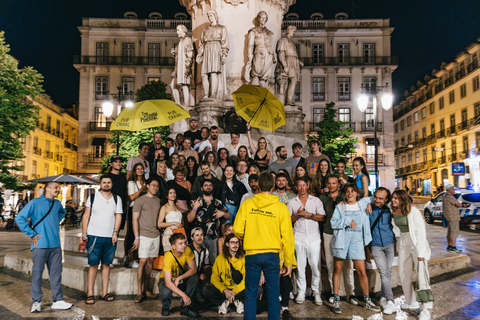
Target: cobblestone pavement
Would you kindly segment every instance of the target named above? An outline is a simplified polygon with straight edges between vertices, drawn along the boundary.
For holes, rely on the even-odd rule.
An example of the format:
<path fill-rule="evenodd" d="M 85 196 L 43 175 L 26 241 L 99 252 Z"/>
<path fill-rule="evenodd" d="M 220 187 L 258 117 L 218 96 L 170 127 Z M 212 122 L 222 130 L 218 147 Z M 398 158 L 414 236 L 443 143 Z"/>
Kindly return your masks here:
<path fill-rule="evenodd" d="M 67 311 L 54 311 L 50 309 L 52 303 L 48 280 L 43 282 L 44 296 L 41 313 L 33 314 L 29 312 L 31 306 L 30 289 L 30 277 L 10 270 L 2 269 L 0 271 L 0 319 L 99 319 L 164 319 L 161 315 L 161 305 L 159 299 L 147 300 L 140 304 L 133 304 L 133 296 L 117 296 L 115 301 L 111 302 L 99 301 L 98 297 L 94 306 L 87 306 L 84 302 L 85 296 L 84 292 L 68 288 L 64 288 L 66 300 L 74 303 L 75 307 Z M 444 274 L 431 279 L 433 293 L 435 300 L 432 319 L 453 320 L 480 319 L 480 229 L 461 230 L 458 245 L 471 259 L 471 268 L 453 272 L 446 270 Z M 296 319 L 350 319 L 361 320 L 353 316 L 357 316 L 367 319 L 375 314 L 359 306 L 352 306 L 346 302 L 342 302 L 342 315 L 335 315 L 330 309 L 330 305 L 325 301 L 323 306 L 315 306 L 312 300 L 307 300 L 300 306 L 290 300 L 290 310 Z M 5 231 L 1 230 L 0 235 L 0 262 L 3 266 L 3 258 L 6 253 L 29 249 L 29 239 L 19 232 Z M 446 229 L 438 222 L 427 226 L 428 237 L 432 250 L 443 256 L 452 256 L 456 254 L 444 252 Z M 200 313 L 204 319 L 239 319 L 243 318 L 232 310 L 225 316 L 219 316 L 215 310 Z M 391 320 L 418 319 L 413 311 L 406 316 L 382 315 L 384 320 Z M 174 300 L 171 318 L 180 318 L 179 311 L 179 300 Z M 394 293 L 397 299 L 403 294 L 400 288 L 395 288 Z M 260 314 L 258 319 L 266 319 L 267 313 Z M 377 320 L 382 318 L 377 316 Z"/>

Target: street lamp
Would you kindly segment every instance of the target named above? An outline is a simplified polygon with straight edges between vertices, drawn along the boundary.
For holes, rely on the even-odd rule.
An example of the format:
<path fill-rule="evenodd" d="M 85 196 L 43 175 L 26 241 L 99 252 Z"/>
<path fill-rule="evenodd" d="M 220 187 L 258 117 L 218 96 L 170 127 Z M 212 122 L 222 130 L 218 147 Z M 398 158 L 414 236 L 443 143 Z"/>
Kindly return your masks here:
<path fill-rule="evenodd" d="M 380 187 L 379 186 L 378 165 L 377 133 L 377 96 L 381 93 L 383 93 L 381 97 L 382 108 L 387 111 L 392 107 L 393 98 L 392 94 L 388 90 L 388 83 L 384 86 L 378 86 L 374 84 L 368 87 L 365 87 L 364 84 L 361 85 L 362 91 L 361 95 L 357 99 L 358 107 L 361 112 L 366 112 L 370 98 L 372 99 L 373 109 L 374 133 L 374 156 L 375 172 L 376 188 Z"/>
<path fill-rule="evenodd" d="M 124 106 L 128 108 L 132 107 L 134 103 L 129 98 L 125 97 L 121 86 L 117 86 L 118 94 L 112 94 L 113 99 L 117 104 L 118 102 L 116 116 L 118 116 L 122 110 L 122 102 L 124 102 Z M 114 103 L 108 100 L 102 104 L 102 111 L 106 118 L 108 118 L 112 116 L 114 107 Z M 118 129 L 116 132 L 117 136 L 117 140 L 116 155 L 119 155 L 120 139 L 120 132 Z"/>

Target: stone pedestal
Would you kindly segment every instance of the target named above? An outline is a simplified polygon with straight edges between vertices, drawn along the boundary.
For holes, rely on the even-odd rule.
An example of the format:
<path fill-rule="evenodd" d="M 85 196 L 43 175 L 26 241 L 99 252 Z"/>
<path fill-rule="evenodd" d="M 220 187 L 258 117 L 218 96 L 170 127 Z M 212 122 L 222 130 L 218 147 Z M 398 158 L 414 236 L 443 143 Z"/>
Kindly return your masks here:
<path fill-rule="evenodd" d="M 220 101 L 203 101 L 198 103 L 195 110 L 198 115 L 199 121 L 199 127 L 204 127 L 218 126 L 220 133 L 224 133 L 221 124 L 221 119 L 222 115 L 226 112 L 226 108 L 222 105 Z"/>

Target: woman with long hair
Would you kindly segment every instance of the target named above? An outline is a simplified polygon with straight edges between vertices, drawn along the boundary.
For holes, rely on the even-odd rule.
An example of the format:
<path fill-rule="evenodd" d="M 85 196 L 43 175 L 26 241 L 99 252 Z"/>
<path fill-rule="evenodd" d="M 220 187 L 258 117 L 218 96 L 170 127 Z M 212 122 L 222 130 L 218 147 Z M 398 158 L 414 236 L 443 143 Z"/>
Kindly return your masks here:
<path fill-rule="evenodd" d="M 186 163 L 187 171 L 186 179 L 193 185 L 195 180 L 198 175 L 197 173 L 199 165 L 198 164 L 196 160 L 193 156 L 189 156 L 187 159 Z"/>
<path fill-rule="evenodd" d="M 260 171 L 258 167 L 254 164 L 253 164 L 249 166 L 247 173 L 250 175 L 254 174 L 259 175 L 260 173 Z"/>
<path fill-rule="evenodd" d="M 157 180 L 159 184 L 159 187 L 156 195 L 162 200 L 162 196 L 167 188 L 168 172 L 169 169 L 171 171 L 167 166 L 165 161 L 158 161 L 156 166 L 157 170 Z M 173 178 L 173 173 L 170 173 L 172 178 Z"/>
<path fill-rule="evenodd" d="M 244 194 L 248 192 L 244 184 L 238 180 L 235 176 L 235 168 L 231 165 L 226 165 L 224 175 L 221 184 L 217 185 L 215 189 L 215 193 L 214 197 L 222 201 L 222 203 L 229 212 L 231 217 L 225 222 L 234 222 L 236 214 L 240 205 L 240 202 Z"/>
<path fill-rule="evenodd" d="M 252 140 L 250 132 L 251 128 L 249 123 L 247 123 L 247 135 L 250 147 L 254 155 L 254 162 L 261 172 L 267 170 L 271 159 L 271 153 L 268 148 L 267 140 L 263 137 L 258 138 L 257 146 L 255 146 Z"/>
<path fill-rule="evenodd" d="M 190 194 L 192 185 L 188 180 L 184 180 L 187 173 L 186 167 L 178 165 L 173 171 L 175 179 L 167 182 L 167 185 L 174 188 L 176 192 L 176 205 L 182 213 L 185 223 L 185 228 L 188 235 L 190 233 L 189 224 L 185 222 L 187 222 L 187 215 L 190 210 L 189 205 L 191 198 Z"/>
<path fill-rule="evenodd" d="M 331 219 L 331 226 L 333 230 L 332 249 L 334 260 L 333 289 L 334 297 L 333 312 L 339 314 L 341 313 L 340 299 L 339 295 L 340 283 L 340 277 L 342 273 L 344 260 L 352 260 L 358 276 L 365 303 L 365 308 L 376 312 L 380 312 L 380 308 L 373 303 L 369 296 L 369 285 L 365 267 L 365 254 L 364 247 L 372 241 L 369 218 L 366 213 L 366 206 L 357 202 L 359 191 L 358 185 L 350 184 L 345 187 L 346 193 L 346 203 L 341 203 L 337 205 Z M 354 305 L 359 304 L 355 297 L 349 297 L 349 301 Z"/>
<path fill-rule="evenodd" d="M 223 228 L 222 236 L 218 238 L 217 244 L 218 252 L 219 256 L 222 252 L 223 254 L 223 246 L 225 242 L 226 237 L 230 234 L 233 233 L 233 223 L 227 223 L 223 226 L 222 230 Z"/>
<path fill-rule="evenodd" d="M 179 155 L 177 153 L 173 153 L 170 157 L 170 169 L 173 170 L 179 165 Z"/>
<path fill-rule="evenodd" d="M 353 161 L 353 173 L 355 178 L 355 182 L 356 184 L 359 188 L 361 190 L 360 197 L 365 197 L 369 195 L 369 191 L 368 188 L 370 181 L 365 161 L 362 157 L 356 157 Z"/>
<path fill-rule="evenodd" d="M 218 164 L 224 172 L 226 166 L 229 165 L 236 166 L 235 161 L 231 160 L 230 157 L 228 150 L 225 148 L 220 148 L 218 151 L 218 160 L 217 162 Z"/>
<path fill-rule="evenodd" d="M 237 153 L 237 159 L 236 157 L 237 163 L 239 160 L 243 160 L 246 161 L 249 166 L 253 164 L 253 159 L 249 157 L 249 155 L 247 147 L 245 145 L 241 145 L 238 150 Z"/>
<path fill-rule="evenodd" d="M 320 195 L 328 192 L 327 183 L 327 176 L 332 173 L 332 172 L 329 160 L 323 159 L 321 161 L 320 159 L 319 167 L 315 176 L 313 183 L 314 185 L 314 189 L 317 197 L 321 196 Z"/>
<path fill-rule="evenodd" d="M 173 180 L 174 178 L 173 172 L 168 166 L 166 161 L 159 161 L 157 164 L 157 175 L 163 179 L 165 181 Z"/>
<path fill-rule="evenodd" d="M 399 249 L 398 256 L 398 269 L 401 286 L 407 302 L 400 307 L 403 309 L 416 309 L 420 308 L 419 302 L 423 304 L 419 319 L 426 320 L 431 318 L 430 311 L 433 307 L 433 297 L 431 294 L 429 275 L 427 263 L 431 256 L 431 252 L 426 235 L 426 229 L 424 220 L 422 215 L 418 208 L 412 206 L 412 200 L 408 193 L 404 190 L 395 190 L 392 195 L 392 200 L 391 200 L 394 230 L 400 231 Z M 423 301 L 417 301 L 417 296 L 412 284 L 411 277 L 415 269 L 417 273 L 417 282 L 418 290 L 429 292 L 430 297 L 420 297 Z"/>
<path fill-rule="evenodd" d="M 182 155 L 188 160 L 189 157 L 194 157 L 197 164 L 198 162 L 199 164 L 199 157 L 197 151 L 193 150 L 192 147 L 192 141 L 190 137 L 185 137 L 183 142 L 182 145 L 182 151 L 179 151 L 178 154 L 181 155 Z"/>
<path fill-rule="evenodd" d="M 204 159 L 208 161 L 210 165 L 212 175 L 216 177 L 217 179 L 221 180 L 223 175 L 223 171 L 221 167 L 218 166 L 215 152 L 211 151 L 208 151 L 205 155 Z M 202 175 L 202 173 L 201 168 L 198 168 L 197 173 L 197 175 Z"/>
<path fill-rule="evenodd" d="M 311 195 L 315 196 L 315 191 L 313 187 L 313 180 L 309 177 L 307 169 L 307 166 L 305 162 L 301 163 L 299 163 L 296 168 L 295 175 L 294 185 L 296 185 L 296 182 L 298 178 L 303 177 L 308 181 L 308 193 Z"/>
<path fill-rule="evenodd" d="M 164 252 L 171 250 L 171 245 L 169 241 L 170 237 L 175 233 L 181 233 L 185 235 L 185 231 L 183 227 L 182 221 L 183 219 L 182 214 L 179 209 L 176 205 L 176 201 L 177 195 L 174 187 L 169 187 L 166 191 L 166 196 L 163 201 L 165 204 L 161 207 L 158 219 L 157 225 L 159 229 L 166 228 L 162 236 L 162 244 Z"/>

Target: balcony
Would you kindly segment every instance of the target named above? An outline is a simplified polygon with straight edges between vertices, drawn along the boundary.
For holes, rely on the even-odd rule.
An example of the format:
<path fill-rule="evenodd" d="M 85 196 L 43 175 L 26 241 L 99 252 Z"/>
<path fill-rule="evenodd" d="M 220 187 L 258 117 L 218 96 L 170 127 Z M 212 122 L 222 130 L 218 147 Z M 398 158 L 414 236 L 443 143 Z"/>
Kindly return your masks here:
<path fill-rule="evenodd" d="M 62 155 L 57 153 L 56 155 L 55 153 L 55 161 L 60 162 L 64 161 L 63 160 L 63 156 Z"/>
<path fill-rule="evenodd" d="M 46 151 L 46 158 L 54 160 L 52 159 L 54 159 L 54 155 L 53 152 L 49 151 Z"/>
<path fill-rule="evenodd" d="M 361 132 L 374 132 L 375 128 L 374 129 L 373 121 L 368 121 L 366 122 L 361 122 Z M 382 132 L 383 130 L 383 123 L 381 122 L 377 122 L 377 132 Z"/>
<path fill-rule="evenodd" d="M 374 154 L 363 154 L 362 156 L 366 162 L 366 164 L 375 164 L 375 158 Z M 378 154 L 378 164 L 383 164 L 384 162 L 384 155 L 382 154 Z"/>
<path fill-rule="evenodd" d="M 376 57 L 370 57 L 366 60 L 365 57 L 325 57 L 321 58 L 313 57 L 300 57 L 299 59 L 303 62 L 305 67 L 318 66 L 351 66 L 374 65 L 398 65 L 398 57 L 394 56 L 378 56 Z"/>
<path fill-rule="evenodd" d="M 467 151 L 461 151 L 463 152 L 459 152 L 458 155 L 458 160 L 464 160 L 466 159 L 468 154 Z"/>
<path fill-rule="evenodd" d="M 87 155 L 88 163 L 91 164 L 100 164 L 101 161 L 104 155 L 100 154 L 89 154 Z"/>
<path fill-rule="evenodd" d="M 42 149 L 39 148 L 34 146 L 33 149 L 33 153 L 37 155 L 41 156 L 42 152 Z"/>
<path fill-rule="evenodd" d="M 64 147 L 70 149 L 72 149 L 72 144 L 70 142 L 66 141 L 64 141 Z"/>
<path fill-rule="evenodd" d="M 456 134 L 456 126 L 454 125 L 448 128 L 447 129 L 447 137 L 448 135 L 452 135 Z"/>
<path fill-rule="evenodd" d="M 458 157 L 456 153 L 452 153 L 454 154 L 450 154 L 448 157 L 449 162 L 453 162 L 457 161 L 459 157 Z"/>
<path fill-rule="evenodd" d="M 437 161 L 439 164 L 443 164 L 446 163 L 446 158 L 444 155 L 443 157 L 439 157 L 437 160 Z"/>
<path fill-rule="evenodd" d="M 445 135 L 445 130 L 440 130 L 436 135 L 437 139 L 443 138 L 447 135 Z"/>
<path fill-rule="evenodd" d="M 110 130 L 110 126 L 112 122 L 113 121 L 99 122 L 95 121 L 91 121 L 89 127 L 89 132 L 104 131 L 108 131 Z"/>
<path fill-rule="evenodd" d="M 469 129 L 468 128 L 468 125 L 469 121 L 465 121 L 461 122 L 461 123 L 457 125 L 457 131 L 459 132 L 465 130 Z"/>
<path fill-rule="evenodd" d="M 173 67 L 175 62 L 174 57 L 144 57 L 130 56 L 126 57 L 122 56 L 83 56 L 75 55 L 73 61 L 74 64 L 89 65 L 124 65 L 147 66 L 156 66 Z"/>

